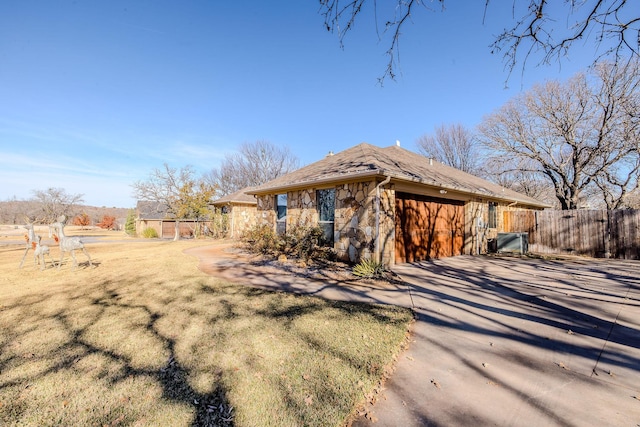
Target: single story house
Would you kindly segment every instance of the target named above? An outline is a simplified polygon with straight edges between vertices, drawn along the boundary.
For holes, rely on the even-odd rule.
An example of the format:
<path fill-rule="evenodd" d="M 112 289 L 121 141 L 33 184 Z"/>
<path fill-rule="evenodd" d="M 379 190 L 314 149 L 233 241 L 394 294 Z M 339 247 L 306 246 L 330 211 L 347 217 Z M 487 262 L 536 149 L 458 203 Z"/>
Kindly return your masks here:
<path fill-rule="evenodd" d="M 257 202 L 255 196 L 245 193 L 250 189 L 246 188 L 222 197 L 211 203 L 215 207 L 221 209 L 222 213 L 228 215 L 228 236 L 232 238 L 238 238 L 247 230 L 251 228 L 256 224 L 257 212 Z"/>
<path fill-rule="evenodd" d="M 281 232 L 293 226 L 319 226 L 324 229 L 326 242 L 333 246 L 340 259 L 352 262 L 368 259 L 380 261 L 388 265 L 425 259 L 486 252 L 488 239 L 496 238 L 502 224 L 502 213 L 507 210 L 540 210 L 549 206 L 537 200 L 407 150 L 397 145 L 383 148 L 364 143 L 335 154 L 331 153 L 321 160 L 246 191 L 256 196 L 258 224 L 268 224 Z"/>

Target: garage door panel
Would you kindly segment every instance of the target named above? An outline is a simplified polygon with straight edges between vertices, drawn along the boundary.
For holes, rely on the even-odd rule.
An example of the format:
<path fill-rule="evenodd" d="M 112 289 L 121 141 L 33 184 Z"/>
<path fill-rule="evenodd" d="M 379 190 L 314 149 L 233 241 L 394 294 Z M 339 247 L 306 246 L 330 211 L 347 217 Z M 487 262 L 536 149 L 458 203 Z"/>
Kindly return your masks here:
<path fill-rule="evenodd" d="M 400 193 L 396 197 L 396 262 L 412 262 L 427 259 L 461 255 L 464 239 L 464 207 L 462 202 L 450 201 Z"/>

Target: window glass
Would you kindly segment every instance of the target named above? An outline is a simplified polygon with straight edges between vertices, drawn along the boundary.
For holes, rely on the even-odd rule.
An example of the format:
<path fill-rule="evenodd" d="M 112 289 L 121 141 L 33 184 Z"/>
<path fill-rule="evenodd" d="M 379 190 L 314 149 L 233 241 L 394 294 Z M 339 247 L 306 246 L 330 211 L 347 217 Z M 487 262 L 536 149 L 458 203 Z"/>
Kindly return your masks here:
<path fill-rule="evenodd" d="M 497 228 L 497 203 L 493 202 L 489 202 L 488 205 L 488 228 Z"/>
<path fill-rule="evenodd" d="M 278 194 L 276 197 L 277 220 L 284 220 L 286 216 L 287 212 L 287 194 Z"/>
<path fill-rule="evenodd" d="M 332 246 L 334 242 L 334 229 L 335 207 L 335 189 L 325 189 L 317 191 L 317 205 L 319 216 L 319 225 L 323 231 L 323 240 L 326 245 Z"/>
<path fill-rule="evenodd" d="M 327 189 L 323 190 L 317 190 L 317 201 L 320 221 L 329 221 L 333 222 L 335 214 L 335 189 Z"/>

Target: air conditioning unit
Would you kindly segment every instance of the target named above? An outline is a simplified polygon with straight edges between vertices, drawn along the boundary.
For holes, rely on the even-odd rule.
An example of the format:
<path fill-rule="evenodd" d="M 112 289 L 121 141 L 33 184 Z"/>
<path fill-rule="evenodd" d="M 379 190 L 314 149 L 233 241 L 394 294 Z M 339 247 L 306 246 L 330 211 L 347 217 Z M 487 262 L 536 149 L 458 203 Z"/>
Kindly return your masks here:
<path fill-rule="evenodd" d="M 515 253 L 526 254 L 528 251 L 528 233 L 524 232 L 520 232 L 516 233 L 498 233 L 497 240 L 497 249 L 498 253 Z"/>

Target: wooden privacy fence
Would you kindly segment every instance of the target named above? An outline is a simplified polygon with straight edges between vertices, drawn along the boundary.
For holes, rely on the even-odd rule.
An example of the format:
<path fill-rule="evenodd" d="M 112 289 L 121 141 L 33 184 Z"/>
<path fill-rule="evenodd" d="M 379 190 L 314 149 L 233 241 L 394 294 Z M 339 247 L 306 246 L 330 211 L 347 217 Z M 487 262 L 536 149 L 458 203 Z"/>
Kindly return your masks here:
<path fill-rule="evenodd" d="M 640 210 L 587 210 L 555 211 L 504 211 L 504 232 L 527 232 L 529 239 L 529 250 L 536 253 L 551 254 L 574 254 L 601 258 L 640 259 Z"/>

